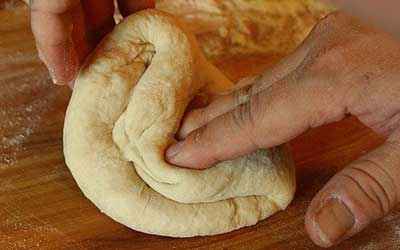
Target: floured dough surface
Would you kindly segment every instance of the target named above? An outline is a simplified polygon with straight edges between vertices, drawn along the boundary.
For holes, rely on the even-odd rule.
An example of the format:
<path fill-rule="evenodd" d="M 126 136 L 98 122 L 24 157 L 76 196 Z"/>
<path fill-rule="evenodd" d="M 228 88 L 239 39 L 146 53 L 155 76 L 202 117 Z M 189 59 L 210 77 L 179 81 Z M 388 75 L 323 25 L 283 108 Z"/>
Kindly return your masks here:
<path fill-rule="evenodd" d="M 154 10 L 146 10 L 128 17 L 105 38 L 80 70 L 66 115 L 64 131 L 64 151 L 66 162 L 82 191 L 102 211 L 115 220 L 131 228 L 148 233 L 180 237 L 218 234 L 254 224 L 279 210 L 286 208 L 293 196 L 295 188 L 294 170 L 289 157 L 283 147 L 266 150 L 259 150 L 253 154 L 230 161 L 219 163 L 215 167 L 202 171 L 179 168 L 168 164 L 164 159 L 165 150 L 173 141 L 185 109 L 194 96 L 199 93 L 216 93 L 229 90 L 233 85 L 223 74 L 205 59 L 194 38 L 181 23 L 168 14 Z"/>

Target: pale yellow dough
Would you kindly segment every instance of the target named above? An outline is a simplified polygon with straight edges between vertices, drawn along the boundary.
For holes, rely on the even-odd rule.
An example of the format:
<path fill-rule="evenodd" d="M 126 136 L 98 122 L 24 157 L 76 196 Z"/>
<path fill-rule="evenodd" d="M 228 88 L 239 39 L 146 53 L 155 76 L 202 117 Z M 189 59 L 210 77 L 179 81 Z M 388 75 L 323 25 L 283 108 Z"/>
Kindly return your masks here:
<path fill-rule="evenodd" d="M 181 23 L 168 14 L 154 10 L 146 10 L 128 17 L 105 38 L 84 65 L 79 73 L 65 119 L 64 136 L 64 148 L 65 160 L 81 190 L 100 210 L 117 221 L 135 230 L 154 234 L 181 237 L 218 234 L 254 224 L 279 210 L 286 208 L 292 199 L 295 189 L 294 169 L 289 158 L 282 147 L 269 150 L 260 150 L 248 156 L 221 163 L 207 170 L 199 171 L 180 168 L 168 164 L 164 159 L 165 149 L 172 143 L 186 107 L 195 94 L 200 92 L 211 93 L 225 91 L 232 87 L 232 83 L 218 70 L 205 59 L 194 38 Z"/>

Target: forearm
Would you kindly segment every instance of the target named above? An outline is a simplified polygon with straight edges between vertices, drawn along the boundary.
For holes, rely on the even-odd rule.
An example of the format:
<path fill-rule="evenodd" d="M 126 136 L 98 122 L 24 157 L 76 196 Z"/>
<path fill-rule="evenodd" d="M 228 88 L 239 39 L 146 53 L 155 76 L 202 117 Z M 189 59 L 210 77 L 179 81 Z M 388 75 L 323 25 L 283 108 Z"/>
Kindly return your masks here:
<path fill-rule="evenodd" d="M 360 18 L 364 22 L 373 25 L 390 33 L 400 39 L 400 1 L 396 0 L 379 0 L 381 1 L 373 0 L 321 0 L 324 2 L 332 4 L 338 8 L 354 16 Z"/>

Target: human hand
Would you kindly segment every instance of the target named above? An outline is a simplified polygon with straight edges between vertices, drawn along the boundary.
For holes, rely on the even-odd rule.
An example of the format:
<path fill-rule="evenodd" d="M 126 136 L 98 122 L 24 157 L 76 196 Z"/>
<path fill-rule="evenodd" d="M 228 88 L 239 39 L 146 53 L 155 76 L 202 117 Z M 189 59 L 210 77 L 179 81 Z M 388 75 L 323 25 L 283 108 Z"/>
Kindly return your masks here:
<path fill-rule="evenodd" d="M 111 31 L 115 24 L 113 16 L 114 14 L 114 5 L 113 0 L 30 0 L 31 25 L 41 60 L 45 63 L 55 84 L 63 85 L 67 84 L 72 87 L 76 75 L 81 64 L 102 38 L 106 34 Z M 154 0 L 117 0 L 120 7 L 121 14 L 125 16 L 146 8 L 154 7 Z"/>
<path fill-rule="evenodd" d="M 357 160 L 335 175 L 314 198 L 308 209 L 305 220 L 306 229 L 312 240 L 320 246 L 328 247 L 356 234 L 372 222 L 386 215 L 399 201 L 400 188 L 400 43 L 388 35 L 363 26 L 355 20 L 341 13 L 333 13 L 319 23 L 298 50 L 256 79 L 249 85 L 216 100 L 206 107 L 187 113 L 178 135 L 181 141 L 171 146 L 166 153 L 167 160 L 173 164 L 190 168 L 207 168 L 218 162 L 234 158 L 251 152 L 259 148 L 268 148 L 287 142 L 307 130 L 321 125 L 340 120 L 347 115 L 354 115 L 362 122 L 377 132 L 387 137 L 385 144 Z"/>

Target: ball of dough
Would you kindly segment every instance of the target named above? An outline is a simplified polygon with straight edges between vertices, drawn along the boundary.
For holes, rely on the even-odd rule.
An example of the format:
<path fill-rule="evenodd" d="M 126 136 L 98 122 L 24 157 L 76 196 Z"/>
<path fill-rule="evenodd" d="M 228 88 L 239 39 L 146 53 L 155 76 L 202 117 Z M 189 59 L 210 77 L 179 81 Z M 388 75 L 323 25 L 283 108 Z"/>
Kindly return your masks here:
<path fill-rule="evenodd" d="M 172 143 L 186 107 L 197 93 L 217 93 L 230 89 L 233 85 L 220 71 L 207 61 L 198 47 L 195 39 L 180 22 L 168 14 L 154 10 L 147 10 L 129 16 L 104 38 L 80 70 L 66 115 L 64 130 L 64 152 L 66 162 L 81 190 L 100 210 L 115 220 L 135 230 L 154 234 L 179 237 L 219 234 L 242 227 L 252 225 L 276 212 L 285 208 L 291 202 L 295 189 L 294 167 L 283 146 L 267 150 L 259 150 L 247 156 L 217 164 L 212 168 L 202 171 L 185 169 L 168 164 L 164 158 L 165 149 Z"/>

